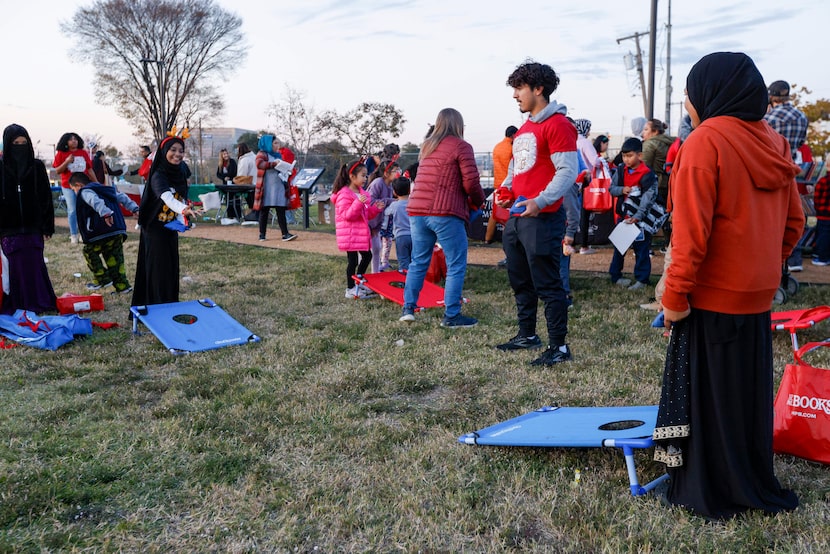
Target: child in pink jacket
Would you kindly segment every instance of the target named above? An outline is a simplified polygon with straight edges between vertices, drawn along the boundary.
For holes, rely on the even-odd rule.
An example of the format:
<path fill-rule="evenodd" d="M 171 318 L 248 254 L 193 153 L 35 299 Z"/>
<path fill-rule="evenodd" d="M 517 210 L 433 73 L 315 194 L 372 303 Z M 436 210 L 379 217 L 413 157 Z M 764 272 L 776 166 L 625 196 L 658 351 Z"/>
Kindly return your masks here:
<path fill-rule="evenodd" d="M 335 207 L 335 217 L 336 239 L 339 250 L 346 252 L 348 261 L 346 272 L 347 282 L 346 298 L 369 298 L 375 296 L 369 289 L 356 283 L 352 277 L 356 274 L 363 274 L 368 268 L 372 258 L 371 247 L 371 234 L 368 221 L 380 213 L 381 209 L 370 201 L 369 195 L 363 188 L 367 181 L 367 170 L 361 158 L 343 165 L 336 178 L 333 187 L 332 201 Z"/>

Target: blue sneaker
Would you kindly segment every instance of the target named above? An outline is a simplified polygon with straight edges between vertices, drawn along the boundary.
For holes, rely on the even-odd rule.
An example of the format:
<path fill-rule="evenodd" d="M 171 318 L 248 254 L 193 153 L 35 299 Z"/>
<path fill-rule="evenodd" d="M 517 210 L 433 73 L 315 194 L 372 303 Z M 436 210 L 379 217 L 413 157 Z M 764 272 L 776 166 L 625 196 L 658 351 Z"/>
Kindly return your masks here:
<path fill-rule="evenodd" d="M 460 313 L 450 318 L 445 316 L 440 324 L 442 327 L 453 328 L 467 328 L 476 326 L 478 322 L 477 319 L 463 315 Z"/>
<path fill-rule="evenodd" d="M 402 315 L 399 319 L 399 321 L 404 322 L 414 322 L 415 320 L 414 310 L 412 308 L 408 308 L 404 307 L 402 311 Z"/>

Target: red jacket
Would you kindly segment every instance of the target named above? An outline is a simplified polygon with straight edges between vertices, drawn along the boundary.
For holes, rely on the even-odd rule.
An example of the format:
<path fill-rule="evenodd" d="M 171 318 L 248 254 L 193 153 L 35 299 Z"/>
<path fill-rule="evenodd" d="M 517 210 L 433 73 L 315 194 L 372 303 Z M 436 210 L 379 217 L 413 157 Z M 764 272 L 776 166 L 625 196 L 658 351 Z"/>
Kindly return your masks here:
<path fill-rule="evenodd" d="M 758 314 L 769 311 L 774 294 L 780 282 L 782 265 L 801 236 L 804 223 L 803 211 L 794 178 L 799 170 L 790 158 L 788 142 L 764 121 L 749 122 L 728 116 L 708 118 L 687 138 L 679 152 L 672 171 L 670 204 L 673 224 L 672 241 L 672 261 L 667 271 L 662 305 L 676 311 L 683 311 L 689 307 L 729 314 Z"/>
<path fill-rule="evenodd" d="M 828 182 L 828 176 L 826 175 L 816 182 L 814 193 L 814 205 L 817 219 L 824 220 L 830 220 L 830 182 Z"/>
<path fill-rule="evenodd" d="M 479 179 L 479 175 L 472 146 L 461 138 L 449 136 L 442 140 L 434 151 L 420 161 L 416 180 L 412 188 L 406 212 L 411 216 L 456 216 L 468 223 L 470 209 L 481 207 L 486 199 Z"/>

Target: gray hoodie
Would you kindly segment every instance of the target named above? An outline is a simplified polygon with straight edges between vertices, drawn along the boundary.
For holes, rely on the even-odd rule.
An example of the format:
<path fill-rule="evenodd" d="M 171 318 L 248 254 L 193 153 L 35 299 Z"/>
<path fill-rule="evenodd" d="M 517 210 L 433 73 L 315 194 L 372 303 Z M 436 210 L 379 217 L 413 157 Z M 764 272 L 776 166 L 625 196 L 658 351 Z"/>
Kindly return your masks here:
<path fill-rule="evenodd" d="M 556 170 L 553 179 L 535 199 L 537 206 L 542 209 L 556 202 L 568 192 L 568 188 L 574 184 L 578 173 L 578 154 L 575 150 L 568 152 L 556 152 L 551 155 L 551 159 Z M 567 107 L 552 100 L 547 106 L 534 116 L 530 116 L 530 120 L 536 123 L 540 123 L 557 113 L 567 115 Z M 512 186 L 514 170 L 512 159 L 508 168 L 508 174 L 502 186 Z"/>

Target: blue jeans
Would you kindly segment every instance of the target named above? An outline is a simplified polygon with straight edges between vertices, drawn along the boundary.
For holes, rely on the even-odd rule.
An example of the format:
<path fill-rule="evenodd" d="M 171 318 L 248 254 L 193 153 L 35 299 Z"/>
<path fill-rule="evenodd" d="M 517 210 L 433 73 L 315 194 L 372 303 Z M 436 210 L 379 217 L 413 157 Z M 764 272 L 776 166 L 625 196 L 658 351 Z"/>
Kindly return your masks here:
<path fill-rule="evenodd" d="M 652 240 L 652 235 L 647 232 L 643 232 L 644 240 L 638 241 L 634 241 L 630 248 L 635 252 L 635 261 L 634 274 L 636 281 L 648 284 L 650 280 L 651 266 L 650 252 Z M 624 265 L 624 254 L 620 254 L 615 247 L 609 270 L 611 281 L 615 282 L 621 278 Z"/>
<path fill-rule="evenodd" d="M 464 220 L 454 216 L 411 216 L 412 259 L 407 273 L 404 294 L 404 309 L 415 309 L 422 289 L 424 280 L 432 258 L 433 248 L 437 241 L 442 246 L 446 258 L 447 270 L 444 295 L 445 317 L 452 318 L 461 312 L 462 290 L 466 271 L 468 242 Z"/>
<path fill-rule="evenodd" d="M 570 269 L 571 256 L 565 256 L 563 252 L 560 252 L 560 276 L 562 283 L 563 288 L 567 296 L 571 296 L 570 281 L 569 277 Z"/>
<path fill-rule="evenodd" d="M 411 263 L 412 251 L 412 240 L 410 235 L 401 235 L 396 237 L 395 238 L 396 255 L 398 262 L 398 270 L 408 270 Z"/>
<path fill-rule="evenodd" d="M 816 223 L 816 242 L 814 252 L 818 257 L 818 261 L 826 262 L 830 261 L 830 220 L 825 220 L 819 219 Z"/>
<path fill-rule="evenodd" d="M 69 225 L 71 235 L 78 235 L 79 233 L 76 214 L 76 193 L 70 188 L 62 188 L 62 193 L 66 202 L 68 223 Z"/>

